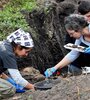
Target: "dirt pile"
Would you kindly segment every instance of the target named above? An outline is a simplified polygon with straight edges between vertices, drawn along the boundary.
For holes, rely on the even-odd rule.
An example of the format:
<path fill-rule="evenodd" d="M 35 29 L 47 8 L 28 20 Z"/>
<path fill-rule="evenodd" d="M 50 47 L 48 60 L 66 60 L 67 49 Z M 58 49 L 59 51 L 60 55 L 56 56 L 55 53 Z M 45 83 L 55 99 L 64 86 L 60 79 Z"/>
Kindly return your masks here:
<path fill-rule="evenodd" d="M 90 94 L 89 96 L 90 92 L 90 83 L 89 85 L 90 81 L 90 74 L 86 75 L 84 75 L 74 76 L 66 78 L 64 78 L 58 77 L 59 83 L 52 87 L 54 88 L 47 90 L 37 90 L 32 92 L 29 90 L 30 91 L 26 91 L 26 93 L 21 94 L 17 94 L 13 97 L 12 98 L 8 98 L 8 100 L 89 100 L 90 98 Z"/>
<path fill-rule="evenodd" d="M 81 75 L 79 76 L 75 76 L 68 78 L 65 79 L 61 79 L 59 84 L 55 84 L 57 85 L 55 86 L 50 90 L 37 92 L 37 91 L 33 94 L 34 98 L 33 96 L 33 100 L 89 100 L 90 98 L 90 94 L 89 96 L 90 90 L 90 83 L 89 85 L 90 79 L 90 75 Z"/>

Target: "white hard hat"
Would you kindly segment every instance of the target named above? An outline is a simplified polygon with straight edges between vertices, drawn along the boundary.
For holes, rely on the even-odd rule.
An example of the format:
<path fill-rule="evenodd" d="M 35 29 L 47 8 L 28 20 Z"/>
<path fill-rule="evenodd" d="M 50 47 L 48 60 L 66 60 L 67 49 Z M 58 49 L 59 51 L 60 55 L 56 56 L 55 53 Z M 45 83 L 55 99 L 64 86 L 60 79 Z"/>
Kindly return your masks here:
<path fill-rule="evenodd" d="M 15 43 L 21 45 L 21 46 L 30 47 L 34 47 L 33 39 L 31 37 L 29 33 L 24 31 L 20 28 L 20 29 L 17 30 L 8 36 L 7 35 L 7 40 L 10 42 L 14 41 Z"/>

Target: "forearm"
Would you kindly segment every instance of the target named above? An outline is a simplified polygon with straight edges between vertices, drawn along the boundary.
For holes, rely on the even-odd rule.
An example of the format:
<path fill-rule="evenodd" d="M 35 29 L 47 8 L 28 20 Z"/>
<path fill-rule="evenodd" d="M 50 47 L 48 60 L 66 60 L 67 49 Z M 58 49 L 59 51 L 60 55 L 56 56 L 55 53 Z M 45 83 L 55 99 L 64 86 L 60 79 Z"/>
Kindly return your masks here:
<path fill-rule="evenodd" d="M 23 82 L 25 82 L 23 84 L 25 88 L 27 88 L 27 89 L 34 89 L 34 85 L 30 84 L 28 81 L 25 80 L 25 79 L 22 79 L 22 78 L 20 80 L 24 80 Z M 0 75 L 1 76 L 1 78 L 5 79 L 6 81 L 9 77 L 5 73 L 3 73 Z M 15 76 L 13 77 L 13 75 L 10 76 L 13 78 L 17 81 L 18 77 L 17 78 Z M 15 83 L 18 83 L 18 84 L 23 83 L 18 81 L 18 82 Z M 11 71 L 9 70 L 9 71 L 12 74 L 13 71 Z M 16 75 L 18 75 L 17 72 Z M 20 75 L 19 75 L 20 76 Z M 19 78 L 20 78 L 20 77 Z M 22 85 L 22 84 L 21 85 Z"/>
<path fill-rule="evenodd" d="M 67 59 L 66 55 L 59 63 L 55 65 L 56 70 L 57 69 L 62 68 L 66 66 L 72 62 L 68 59 Z"/>
<path fill-rule="evenodd" d="M 9 72 L 11 76 L 16 83 L 21 85 L 22 86 L 27 88 L 30 89 L 30 83 L 22 77 L 19 71 L 17 70 L 19 69 L 8 69 Z M 31 86 L 31 88 L 32 88 L 32 87 Z"/>
<path fill-rule="evenodd" d="M 66 66 L 75 60 L 80 54 L 78 51 L 75 51 L 73 50 L 67 54 L 55 67 L 56 69 L 65 67 Z"/>

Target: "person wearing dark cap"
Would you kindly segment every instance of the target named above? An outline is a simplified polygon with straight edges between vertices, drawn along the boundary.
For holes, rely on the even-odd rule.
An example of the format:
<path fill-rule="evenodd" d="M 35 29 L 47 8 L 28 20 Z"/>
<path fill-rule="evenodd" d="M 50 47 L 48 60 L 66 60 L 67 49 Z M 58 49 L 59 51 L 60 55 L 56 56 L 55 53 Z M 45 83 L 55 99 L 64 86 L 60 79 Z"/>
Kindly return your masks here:
<path fill-rule="evenodd" d="M 85 17 L 86 17 L 88 23 L 90 23 L 90 1 L 80 1 L 78 7 L 78 14 L 80 14 L 84 16 Z M 72 37 L 70 37 L 67 33 L 66 36 L 65 42 L 66 44 L 69 43 L 74 43 L 75 41 L 76 40 Z"/>
<path fill-rule="evenodd" d="M 86 17 L 88 22 L 90 22 L 90 1 L 80 1 L 78 8 L 78 13 Z"/>

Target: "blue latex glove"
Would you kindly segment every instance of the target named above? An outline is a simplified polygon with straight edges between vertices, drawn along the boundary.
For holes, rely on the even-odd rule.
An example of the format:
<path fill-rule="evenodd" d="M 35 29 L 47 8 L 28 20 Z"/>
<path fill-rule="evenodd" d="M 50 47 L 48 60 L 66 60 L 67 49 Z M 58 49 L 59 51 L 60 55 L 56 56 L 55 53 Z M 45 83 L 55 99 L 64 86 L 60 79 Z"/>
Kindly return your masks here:
<path fill-rule="evenodd" d="M 86 53 L 90 54 L 90 47 L 88 47 L 83 51 Z"/>
<path fill-rule="evenodd" d="M 44 73 L 47 78 L 51 76 L 56 70 L 55 67 L 51 67 L 53 68 L 48 68 Z"/>
<path fill-rule="evenodd" d="M 7 81 L 11 83 L 16 89 L 16 93 L 21 93 L 25 92 L 25 91 L 24 87 L 19 85 L 20 84 L 16 84 L 16 83 L 12 78 L 8 78 Z"/>

